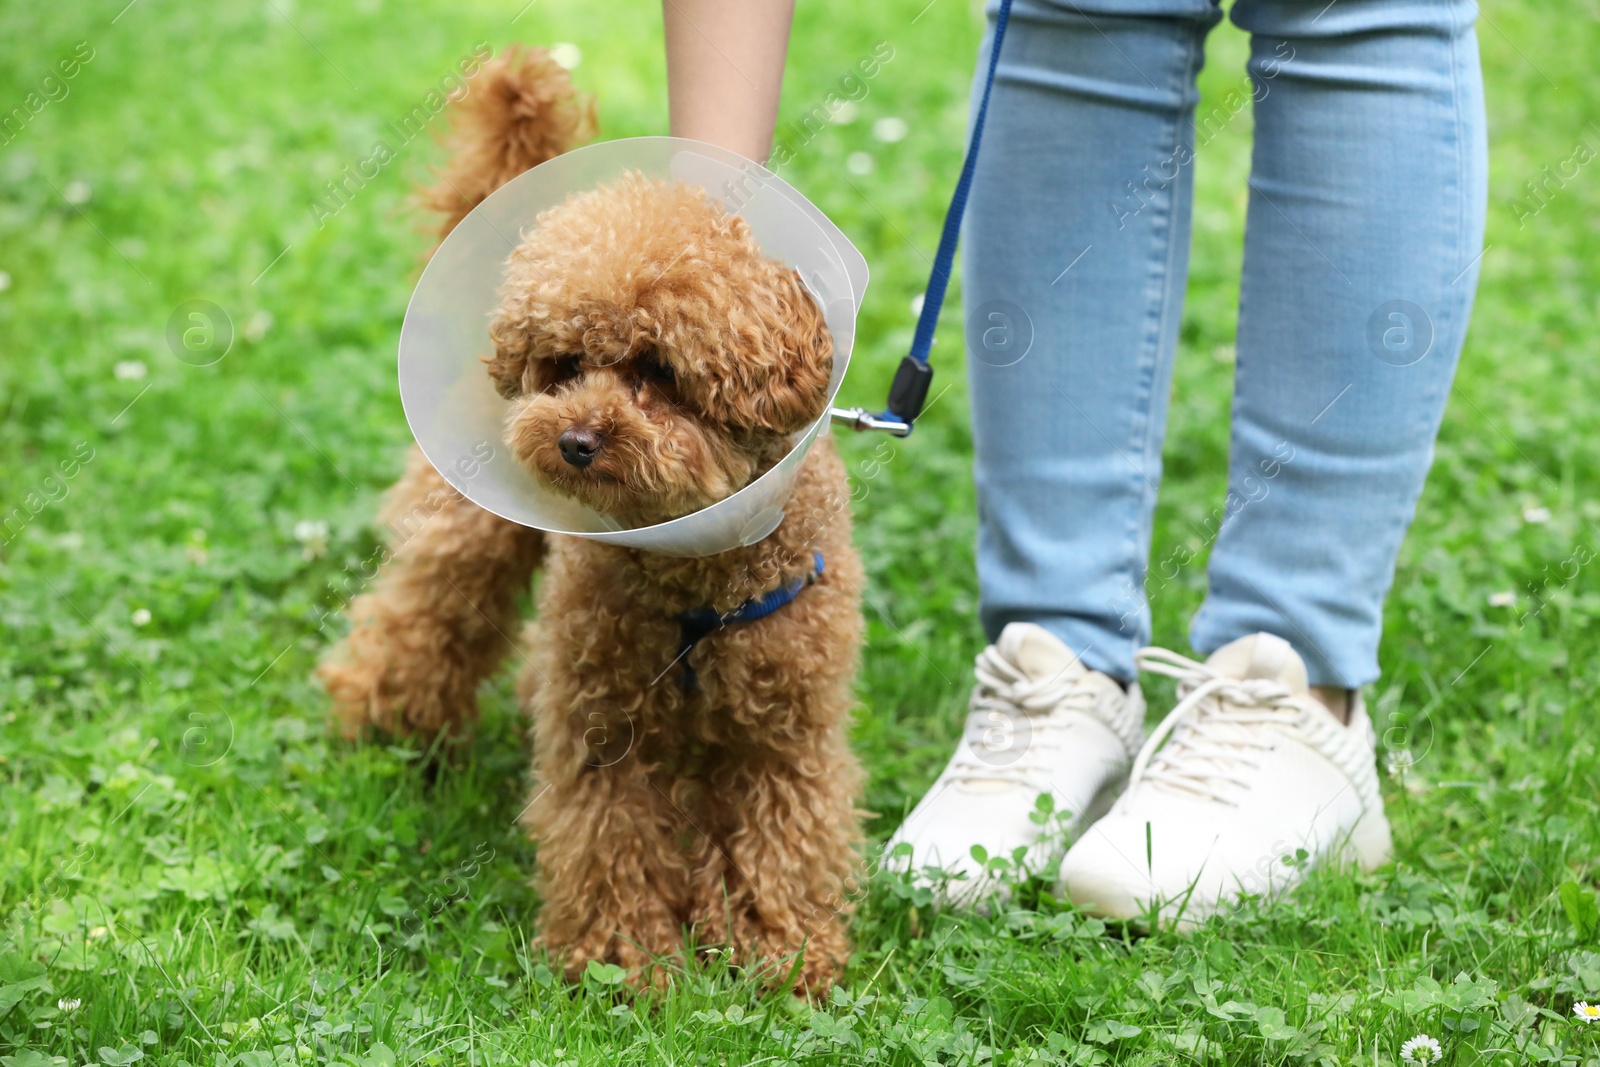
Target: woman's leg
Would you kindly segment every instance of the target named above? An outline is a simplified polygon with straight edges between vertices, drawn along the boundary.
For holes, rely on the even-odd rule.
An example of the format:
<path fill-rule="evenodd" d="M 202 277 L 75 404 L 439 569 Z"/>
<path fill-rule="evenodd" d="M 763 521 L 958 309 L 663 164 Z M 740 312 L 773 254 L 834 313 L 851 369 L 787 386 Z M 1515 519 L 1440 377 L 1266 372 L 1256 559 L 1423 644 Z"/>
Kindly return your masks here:
<path fill-rule="evenodd" d="M 1048 791 L 1069 833 L 1091 822 L 1121 787 L 1143 731 L 1144 705 L 1138 689 L 1116 684 L 1134 678 L 1133 652 L 1150 633 L 1143 586 L 1173 355 L 1187 270 L 1195 82 L 1206 34 L 1220 16 L 1211 0 L 1102 0 L 1081 4 L 1017 0 L 1003 48 L 964 239 L 966 316 L 980 517 L 979 571 L 983 622 L 994 645 L 981 654 L 964 743 L 890 843 L 890 853 L 916 870 L 931 865 L 967 876 L 950 891 L 965 901 L 988 893 L 987 872 L 970 857 L 974 843 L 1001 857 L 1041 843 L 1034 801 Z M 1035 867 L 1052 858 L 1032 853 Z M 1042 847 L 1060 846 L 1054 832 Z"/>
<path fill-rule="evenodd" d="M 1210 594 L 1192 623 L 1192 644 L 1206 654 L 1246 634 L 1268 631 L 1288 640 L 1305 657 L 1312 684 L 1354 688 L 1377 678 L 1382 609 L 1401 540 L 1414 513 L 1468 323 L 1483 235 L 1487 178 L 1482 88 L 1473 23 L 1477 7 L 1463 0 L 1338 0 L 1334 4 L 1261 0 L 1237 0 L 1231 17 L 1251 34 L 1256 126 L 1238 333 L 1228 512 L 1209 565 Z"/>
<path fill-rule="evenodd" d="M 1212 0 L 1099 0 L 1079 4 L 1017 0 L 1001 58 L 964 236 L 964 290 L 980 523 L 978 563 L 984 627 L 993 641 L 1009 622 L 1038 622 L 1094 668 L 1128 681 L 1134 677 L 1133 652 L 1150 637 L 1143 589 L 1173 356 L 1188 265 L 1195 87 L 1206 35 L 1220 16 Z"/>
<path fill-rule="evenodd" d="M 1343 856 L 1368 869 L 1387 861 L 1392 846 L 1373 759 L 1374 731 L 1358 699 L 1344 724 L 1314 711 L 1306 684 L 1351 688 L 1375 678 L 1382 600 L 1426 470 L 1469 314 L 1485 206 L 1484 128 L 1471 5 L 1447 0 L 1237 0 L 1231 16 L 1253 34 L 1256 130 L 1242 290 L 1228 513 L 1210 563 L 1211 594 L 1193 624 L 1192 642 L 1212 658 L 1203 666 L 1169 654 L 1151 656 L 1150 667 L 1188 683 L 1187 693 L 1155 736 L 1169 739 L 1139 770 L 1114 808 L 1073 846 L 1060 866 L 1064 894 L 1092 913 L 1132 920 L 1153 907 L 1189 923 L 1245 892 L 1271 894 L 1296 882 L 1305 868 L 1290 853 Z"/>

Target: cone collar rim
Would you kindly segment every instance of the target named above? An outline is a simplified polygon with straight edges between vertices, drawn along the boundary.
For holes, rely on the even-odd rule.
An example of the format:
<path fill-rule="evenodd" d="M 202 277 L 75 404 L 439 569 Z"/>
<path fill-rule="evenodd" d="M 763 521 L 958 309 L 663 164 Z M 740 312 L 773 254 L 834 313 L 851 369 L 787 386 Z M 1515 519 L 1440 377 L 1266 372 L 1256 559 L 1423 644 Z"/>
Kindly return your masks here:
<path fill-rule="evenodd" d="M 479 506 L 508 521 L 553 533 L 685 556 L 709 555 L 756 542 L 776 528 L 802 459 L 823 432 L 852 354 L 856 318 L 869 276 L 864 258 L 820 209 L 768 168 L 717 146 L 682 138 L 642 137 L 601 142 L 560 155 L 512 179 L 477 206 L 444 238 L 424 269 L 408 303 L 399 344 L 398 365 L 401 400 L 409 426 L 425 457 L 455 489 Z M 823 313 L 834 342 L 834 363 L 822 415 L 797 435 L 785 458 L 735 493 L 693 513 L 646 527 L 624 528 L 573 500 L 540 486 L 504 443 L 504 414 L 511 402 L 499 397 L 479 357 L 489 352 L 488 318 L 498 303 L 506 260 L 539 215 L 575 194 L 612 181 L 629 171 L 699 185 L 716 202 L 745 218 L 764 254 L 795 267 Z"/>

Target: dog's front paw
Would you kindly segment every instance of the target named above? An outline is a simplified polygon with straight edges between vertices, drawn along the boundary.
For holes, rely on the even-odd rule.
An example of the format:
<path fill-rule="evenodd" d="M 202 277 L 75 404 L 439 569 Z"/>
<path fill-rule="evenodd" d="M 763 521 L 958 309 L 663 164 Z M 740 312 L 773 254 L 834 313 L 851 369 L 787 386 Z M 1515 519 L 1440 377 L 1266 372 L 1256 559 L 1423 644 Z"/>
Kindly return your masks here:
<path fill-rule="evenodd" d="M 701 949 L 701 955 L 726 954 L 730 962 L 756 980 L 766 991 L 789 988 L 794 995 L 818 1001 L 824 999 L 848 960 L 850 946 L 847 928 L 841 916 L 830 916 L 795 929 L 780 929 L 764 925 L 754 916 L 735 917 L 731 931 L 722 930 L 719 937 L 713 935 L 713 944 Z M 723 923 L 713 923 L 696 927 L 704 936 Z"/>
<path fill-rule="evenodd" d="M 661 951 L 649 951 L 634 939 L 618 935 L 606 936 L 597 935 L 568 944 L 554 943 L 547 937 L 538 940 L 554 961 L 558 961 L 565 980 L 575 984 L 582 982 L 590 972 L 591 964 L 616 966 L 623 971 L 622 984 L 636 994 L 664 991 L 674 976 L 684 970 L 681 948 L 676 945 Z"/>

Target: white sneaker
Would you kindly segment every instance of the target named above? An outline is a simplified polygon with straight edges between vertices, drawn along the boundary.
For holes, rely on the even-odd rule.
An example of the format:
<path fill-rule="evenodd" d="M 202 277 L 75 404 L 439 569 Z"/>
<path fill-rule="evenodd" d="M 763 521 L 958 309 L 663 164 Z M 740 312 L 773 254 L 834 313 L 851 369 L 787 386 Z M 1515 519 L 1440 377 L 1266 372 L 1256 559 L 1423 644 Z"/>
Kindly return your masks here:
<path fill-rule="evenodd" d="M 942 774 L 885 847 L 886 862 L 926 880 L 924 868 L 931 866 L 958 876 L 952 884 L 923 882 L 945 891 L 944 904 L 972 904 L 994 889 L 970 849 L 979 844 L 992 856 L 1009 858 L 1017 847 L 1027 846 L 1030 867 L 1048 863 L 1059 855 L 1063 835 L 1052 832 L 1042 854 L 1037 849 L 1047 829 L 1033 818 L 1040 793 L 1052 796 L 1058 826 L 1064 825 L 1070 839 L 1106 810 L 1121 788 L 1143 732 L 1144 700 L 1136 683 L 1127 690 L 1104 673 L 1087 669 L 1059 639 L 1039 625 L 1012 622 L 975 660 L 976 677 L 964 739 Z M 891 855 L 900 842 L 912 845 L 910 858 Z"/>
<path fill-rule="evenodd" d="M 1243 893 L 1270 895 L 1297 883 L 1311 863 L 1331 855 L 1372 870 L 1388 860 L 1392 842 L 1379 791 L 1374 756 L 1376 737 L 1359 696 L 1354 697 L 1348 726 L 1341 723 L 1309 693 L 1304 663 L 1283 639 L 1262 632 L 1229 643 L 1202 664 L 1162 649 L 1147 649 L 1138 654 L 1141 668 L 1179 679 L 1178 702 L 1138 753 L 1127 790 L 1110 812 L 1071 848 L 1060 867 L 1062 892 L 1093 915 L 1135 920 L 1155 909 L 1187 928 Z"/>

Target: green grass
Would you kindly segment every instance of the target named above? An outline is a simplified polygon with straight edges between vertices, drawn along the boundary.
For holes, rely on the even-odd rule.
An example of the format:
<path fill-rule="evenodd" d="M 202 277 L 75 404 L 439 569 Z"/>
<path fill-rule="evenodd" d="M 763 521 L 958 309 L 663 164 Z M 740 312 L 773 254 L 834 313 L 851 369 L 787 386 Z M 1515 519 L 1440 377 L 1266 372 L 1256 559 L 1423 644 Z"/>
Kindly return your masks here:
<path fill-rule="evenodd" d="M 485 689 L 485 729 L 463 760 L 426 775 L 414 751 L 331 741 L 310 670 L 337 630 L 319 625 L 349 569 L 373 552 L 375 497 L 398 473 L 407 434 L 393 377 L 394 342 L 424 241 L 406 210 L 407 190 L 438 158 L 419 138 L 320 228 L 310 203 L 479 43 L 576 41 L 608 137 L 665 131 L 658 16 L 650 3 L 504 3 L 201 4 L 96 0 L 0 8 L 0 114 L 11 109 L 84 40 L 94 57 L 0 154 L 0 515 L 23 505 L 30 519 L 0 552 L 0 1063 L 440 1063 L 1250 1063 L 1390 1064 L 1413 1032 L 1435 1034 L 1451 1063 L 1600 1063 L 1600 1032 L 1568 1021 L 1574 998 L 1600 999 L 1600 947 L 1582 906 L 1600 871 L 1596 545 L 1600 171 L 1587 168 L 1522 225 L 1508 201 L 1581 142 L 1600 150 L 1600 87 L 1590 69 L 1600 41 L 1593 2 L 1494 2 L 1482 31 L 1494 151 L 1488 254 L 1461 379 L 1388 611 L 1383 680 L 1370 694 L 1388 747 L 1417 755 L 1409 776 L 1386 784 L 1398 861 L 1373 876 L 1323 870 L 1281 905 L 1246 906 L 1190 936 L 1129 937 L 1076 914 L 1029 880 L 1010 909 L 986 918 L 934 914 L 894 879 L 876 878 L 861 906 L 850 976 L 822 1010 L 756 994 L 735 975 L 697 970 L 652 1008 L 617 999 L 604 971 L 569 989 L 528 946 L 534 849 L 514 831 L 527 759 L 506 679 Z M 784 115 L 802 116 L 881 40 L 894 46 L 852 125 L 832 125 L 804 145 L 787 173 L 862 245 L 875 269 L 847 401 L 874 401 L 911 335 L 911 313 L 956 168 L 979 15 L 972 4 L 904 2 L 820 6 L 800 11 Z M 948 394 L 873 480 L 857 516 L 873 604 L 856 734 L 882 839 L 941 766 L 959 731 L 967 665 L 976 648 L 973 509 L 957 315 L 948 315 L 936 359 Z M 1154 552 L 1163 559 L 1221 499 L 1249 122 L 1243 114 L 1201 154 L 1194 263 Z M 225 308 L 237 336 L 226 359 L 202 368 L 175 360 L 163 336 L 174 308 L 197 298 Z M 1204 582 L 1195 562 L 1155 599 L 1157 641 L 1179 648 Z M 1244 41 L 1219 28 L 1203 82 L 1212 100 L 1239 81 Z M 872 141 L 871 121 L 893 114 L 910 122 L 910 137 L 891 148 Z M 326 553 L 306 553 L 293 531 L 303 520 L 328 524 Z M 855 151 L 873 152 L 876 171 L 843 180 Z M 843 442 L 858 470 L 880 441 Z"/>

